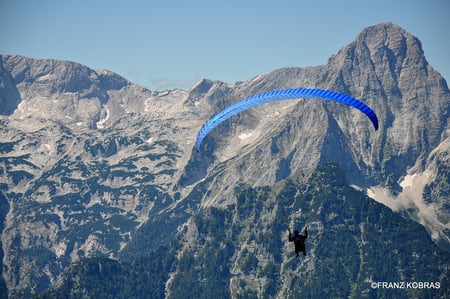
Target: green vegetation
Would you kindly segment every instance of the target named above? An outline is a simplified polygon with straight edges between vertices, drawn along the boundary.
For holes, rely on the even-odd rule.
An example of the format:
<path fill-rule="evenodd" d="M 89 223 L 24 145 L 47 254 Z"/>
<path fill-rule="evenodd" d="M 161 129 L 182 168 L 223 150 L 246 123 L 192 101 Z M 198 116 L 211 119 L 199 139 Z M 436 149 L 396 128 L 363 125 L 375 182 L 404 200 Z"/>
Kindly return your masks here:
<path fill-rule="evenodd" d="M 166 244 L 172 239 L 171 245 L 154 250 L 149 255 L 140 258 L 128 256 L 129 262 L 120 262 L 103 259 L 89 259 L 72 266 L 66 273 L 61 286 L 42 295 L 37 298 L 190 298 L 333 298 L 438 298 L 448 296 L 450 255 L 436 246 L 422 226 L 397 214 L 348 185 L 343 172 L 336 164 L 330 163 L 319 167 L 307 182 L 292 180 L 285 181 L 282 186 L 253 188 L 244 185 L 234 189 L 236 201 L 223 208 L 212 207 L 201 210 L 191 218 L 189 230 L 185 229 L 173 239 L 173 235 L 167 234 Z M 287 242 L 287 228 L 302 230 L 306 224 L 310 230 L 307 242 L 307 258 L 294 256 L 292 243 Z M 439 283 L 439 288 L 373 288 L 371 282 L 422 282 Z M 155 215 L 154 221 L 143 227 L 154 238 L 158 229 L 168 229 L 182 223 L 187 214 L 169 222 Z M 203 185 L 191 192 L 199 200 L 207 189 Z M 125 219 L 118 217 L 110 220 L 118 225 Z M 167 283 L 169 275 L 173 278 Z"/>
<path fill-rule="evenodd" d="M 64 275 L 63 283 L 57 288 L 36 296 L 35 298 L 45 299 L 46 298 L 130 298 L 164 298 L 165 290 L 165 282 L 167 281 L 170 268 L 173 263 L 175 255 L 175 247 L 162 247 L 148 256 L 138 258 L 131 262 L 127 263 L 120 263 L 114 260 L 103 258 L 93 258 L 83 260 L 72 266 Z"/>

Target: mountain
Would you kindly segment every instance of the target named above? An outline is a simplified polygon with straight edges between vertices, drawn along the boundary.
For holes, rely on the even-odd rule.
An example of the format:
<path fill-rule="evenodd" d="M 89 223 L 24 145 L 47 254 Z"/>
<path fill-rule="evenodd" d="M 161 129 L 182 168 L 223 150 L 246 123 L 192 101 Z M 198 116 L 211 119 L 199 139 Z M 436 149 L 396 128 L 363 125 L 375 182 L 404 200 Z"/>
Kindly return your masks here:
<path fill-rule="evenodd" d="M 211 207 L 196 214 L 179 235 L 181 242 L 176 241 L 135 262 L 120 262 L 103 258 L 86 259 L 76 264 L 66 272 L 57 287 L 39 298 L 83 297 L 98 298 L 107 293 L 115 298 L 280 298 L 320 298 L 324 296 L 336 298 L 435 298 L 448 296 L 448 265 L 450 254 L 438 248 L 428 236 L 423 226 L 402 217 L 388 208 L 368 198 L 364 193 L 349 186 L 344 174 L 337 164 L 327 163 L 321 165 L 312 173 L 308 183 L 287 179 L 281 188 L 239 186 L 235 188 L 236 203 L 224 208 Z M 287 225 L 302 224 L 306 221 L 308 225 L 307 256 L 298 258 L 293 251 L 293 245 L 287 241 Z M 403 282 L 411 287 L 383 287 L 383 282 Z"/>
<path fill-rule="evenodd" d="M 285 68 L 232 84 L 203 79 L 190 90 L 149 91 L 107 70 L 95 71 L 77 63 L 6 55 L 0 55 L 0 200 L 3 266 L 0 290 L 12 297 L 27 297 L 54 288 L 41 296 L 94 296 L 104 292 L 128 298 L 140 297 L 151 289 L 162 297 L 195 297 L 201 294 L 239 298 L 328 294 L 332 297 L 447 296 L 450 237 L 449 121 L 450 95 L 447 83 L 427 62 L 419 40 L 395 24 L 385 23 L 366 28 L 352 42 L 330 58 L 326 65 L 306 68 Z M 363 114 L 336 103 L 301 99 L 262 106 L 237 115 L 214 130 L 207 136 L 199 153 L 194 150 L 195 134 L 211 116 L 238 100 L 258 93 L 293 87 L 311 87 L 335 90 L 355 97 L 372 107 L 380 119 L 380 129 L 375 132 Z M 308 224 L 310 228 L 307 259 L 296 262 L 286 241 L 286 228 Z M 371 282 L 433 282 L 433 287 L 396 290 L 381 287 L 371 288 Z M 143 264 L 161 269 L 158 273 L 144 269 Z M 131 287 L 116 288 L 121 279 Z M 159 283 L 146 285 L 142 276 Z"/>

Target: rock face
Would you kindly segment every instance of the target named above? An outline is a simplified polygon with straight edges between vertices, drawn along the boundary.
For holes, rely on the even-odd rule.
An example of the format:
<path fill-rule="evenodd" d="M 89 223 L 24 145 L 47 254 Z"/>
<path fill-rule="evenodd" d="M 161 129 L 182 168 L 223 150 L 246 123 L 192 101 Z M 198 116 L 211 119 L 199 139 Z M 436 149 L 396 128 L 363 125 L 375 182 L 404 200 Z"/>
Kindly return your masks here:
<path fill-rule="evenodd" d="M 318 166 L 328 162 L 337 163 L 343 170 L 350 184 L 367 191 L 372 198 L 424 225 L 435 242 L 447 249 L 450 245 L 449 128 L 450 94 L 446 81 L 427 63 L 419 40 L 391 22 L 364 29 L 353 42 L 331 57 L 326 65 L 307 68 L 284 68 L 235 84 L 202 80 L 190 90 L 148 91 L 107 70 L 95 71 L 77 63 L 0 55 L 0 214 L 2 218 L 3 280 L 11 295 L 23 292 L 40 292 L 55 284 L 63 271 L 72 263 L 85 257 L 104 256 L 114 259 L 128 260 L 168 244 L 183 229 L 194 233 L 192 217 L 201 209 L 225 208 L 237 202 L 236 187 L 245 184 L 252 187 L 281 186 L 289 178 L 307 181 Z M 360 99 L 375 110 L 380 120 L 380 129 L 376 132 L 363 114 L 346 106 L 315 100 L 294 100 L 255 108 L 230 119 L 208 135 L 199 154 L 194 149 L 196 133 L 207 119 L 229 105 L 247 96 L 272 90 L 292 87 L 311 87 L 335 90 Z"/>

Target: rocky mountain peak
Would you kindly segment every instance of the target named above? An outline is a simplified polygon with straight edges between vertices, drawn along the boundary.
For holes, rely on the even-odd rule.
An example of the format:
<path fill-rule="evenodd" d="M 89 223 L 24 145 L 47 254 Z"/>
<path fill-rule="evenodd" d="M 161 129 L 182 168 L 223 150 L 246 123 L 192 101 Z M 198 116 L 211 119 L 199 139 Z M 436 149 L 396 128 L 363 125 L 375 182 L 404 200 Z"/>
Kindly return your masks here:
<path fill-rule="evenodd" d="M 104 69 L 96 71 L 96 72 L 99 78 L 101 85 L 101 87 L 107 90 L 119 90 L 124 87 L 128 84 L 130 84 L 130 82 L 121 76 L 111 71 Z"/>
<path fill-rule="evenodd" d="M 353 42 L 340 50 L 335 56 L 331 57 L 328 64 L 330 71 L 335 77 L 335 81 L 344 80 L 351 80 L 351 82 L 344 82 L 349 87 L 353 85 L 357 88 L 359 93 L 365 92 L 362 88 L 378 81 L 392 86 L 379 86 L 382 87 L 388 87 L 386 91 L 394 93 L 400 92 L 395 88 L 402 72 L 406 73 L 413 70 L 408 69 L 411 65 L 420 77 L 426 75 L 428 66 L 419 40 L 407 32 L 402 28 L 392 23 L 383 23 L 364 29 Z"/>
<path fill-rule="evenodd" d="M 46 59 L 39 60 L 21 56 L 1 55 L 0 62 L 0 114 L 10 116 L 21 119 L 29 117 L 54 120 L 67 124 L 76 124 L 81 127 L 96 127 L 96 123 L 104 115 L 103 108 L 109 101 L 111 94 L 120 90 L 127 86 L 132 84 L 124 78 L 108 70 L 95 71 L 85 66 L 75 62 Z"/>
<path fill-rule="evenodd" d="M 351 94 L 373 107 L 380 119 L 380 132 L 373 135 L 372 143 L 378 150 L 382 155 L 378 157 L 380 165 L 386 163 L 387 158 L 386 154 L 390 152 L 396 152 L 395 159 L 401 159 L 404 154 L 413 159 L 403 163 L 412 167 L 418 156 L 426 153 L 439 143 L 448 126 L 449 97 L 449 90 L 446 82 L 428 63 L 422 49 L 421 42 L 402 28 L 392 23 L 383 23 L 364 29 L 353 42 L 343 48 L 335 55 L 331 57 L 322 74 L 322 80 L 327 87 Z M 394 169 L 397 178 L 404 174 L 397 173 Z M 359 148 L 358 152 L 364 152 L 364 148 Z"/>
<path fill-rule="evenodd" d="M 49 59 L 36 60 L 21 56 L 4 56 L 3 62 L 5 68 L 9 70 L 15 84 L 19 85 L 22 91 L 27 91 L 30 93 L 45 93 L 42 95 L 49 95 L 54 93 L 75 92 L 79 92 L 83 90 L 89 90 L 98 80 L 98 76 L 96 72 L 80 64 L 74 62 L 53 60 Z M 47 88 L 43 89 L 44 85 Z"/>

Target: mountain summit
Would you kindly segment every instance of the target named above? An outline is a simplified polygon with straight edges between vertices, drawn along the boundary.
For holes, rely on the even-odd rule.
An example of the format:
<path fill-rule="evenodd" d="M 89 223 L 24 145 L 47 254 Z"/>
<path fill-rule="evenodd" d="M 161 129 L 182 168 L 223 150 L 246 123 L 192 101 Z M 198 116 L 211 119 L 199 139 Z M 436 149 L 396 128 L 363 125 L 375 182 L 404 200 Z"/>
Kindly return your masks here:
<path fill-rule="evenodd" d="M 326 285 L 326 269 L 332 269 L 331 283 L 338 285 L 344 278 L 348 291 L 326 293 L 331 297 L 367 295 L 371 286 L 366 281 L 382 281 L 389 271 L 377 268 L 381 261 L 374 246 L 387 246 L 382 250 L 397 266 L 396 278 L 407 277 L 414 280 L 449 277 L 442 267 L 421 266 L 421 273 L 414 272 L 418 257 L 425 258 L 427 249 L 439 264 L 448 264 L 448 254 L 441 250 L 450 248 L 449 116 L 450 94 L 447 83 L 427 62 L 419 40 L 395 24 L 385 23 L 366 28 L 352 42 L 330 58 L 326 65 L 304 68 L 285 68 L 232 84 L 204 79 L 189 90 L 149 91 L 107 70 L 96 71 L 74 62 L 35 59 L 9 55 L 0 55 L 0 215 L 3 264 L 1 290 L 19 298 L 42 292 L 53 286 L 63 288 L 90 275 L 83 263 L 100 270 L 105 257 L 120 277 L 134 278 L 121 267 L 149 255 L 160 265 L 164 288 L 158 293 L 169 297 L 185 294 L 183 280 L 204 290 L 228 297 L 244 294 L 285 298 L 297 294 L 287 285 L 300 283 L 313 294 L 318 292 L 312 285 L 295 279 L 295 270 L 308 271 L 309 281 L 320 280 Z M 355 97 L 374 109 L 381 123 L 377 132 L 362 113 L 336 103 L 302 99 L 261 106 L 237 115 L 213 130 L 204 141 L 200 153 L 193 149 L 197 132 L 211 116 L 243 98 L 263 92 L 294 87 L 305 87 L 329 89 Z M 288 245 L 284 243 L 286 225 L 311 225 L 311 266 L 294 264 L 288 255 Z M 352 252 L 341 252 L 345 275 L 324 261 L 332 257 L 322 249 L 327 246 L 347 247 Z M 395 243 L 400 235 L 422 240 L 425 247 L 415 250 L 415 242 Z M 214 258 L 210 264 L 221 268 L 218 273 L 195 261 L 195 257 Z M 208 288 L 210 276 L 224 284 L 219 288 Z M 356 243 L 337 236 L 348 232 Z M 385 230 L 384 242 L 374 240 Z M 100 257 L 99 261 L 86 258 Z"/>

